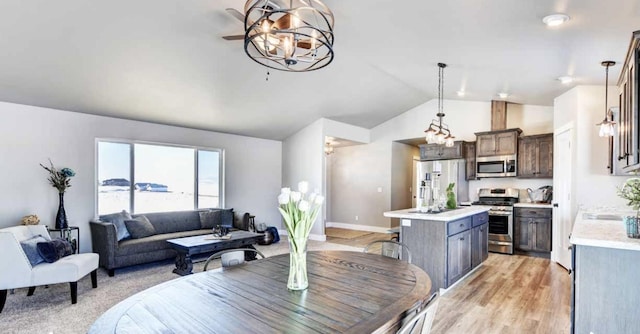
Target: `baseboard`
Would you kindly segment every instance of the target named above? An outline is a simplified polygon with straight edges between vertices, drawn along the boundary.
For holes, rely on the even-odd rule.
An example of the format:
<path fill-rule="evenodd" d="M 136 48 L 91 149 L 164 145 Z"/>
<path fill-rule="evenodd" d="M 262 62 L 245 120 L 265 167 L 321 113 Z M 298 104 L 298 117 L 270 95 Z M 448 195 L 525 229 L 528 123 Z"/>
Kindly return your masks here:
<path fill-rule="evenodd" d="M 341 223 L 335 222 L 326 222 L 325 226 L 327 227 L 331 227 L 347 229 L 355 230 L 372 232 L 381 233 L 389 233 L 390 228 L 371 226 L 352 224 Z"/>
<path fill-rule="evenodd" d="M 322 241 L 326 241 L 326 235 L 322 234 L 310 234 L 309 237 L 310 240 Z M 288 235 L 286 230 L 284 230 L 278 229 L 278 233 L 281 235 Z"/>
<path fill-rule="evenodd" d="M 468 277 L 477 271 L 477 270 L 483 266 L 483 263 L 481 263 L 457 281 L 452 285 L 445 289 L 440 287 L 439 291 L 439 295 L 441 296 L 452 290 L 454 288 Z"/>

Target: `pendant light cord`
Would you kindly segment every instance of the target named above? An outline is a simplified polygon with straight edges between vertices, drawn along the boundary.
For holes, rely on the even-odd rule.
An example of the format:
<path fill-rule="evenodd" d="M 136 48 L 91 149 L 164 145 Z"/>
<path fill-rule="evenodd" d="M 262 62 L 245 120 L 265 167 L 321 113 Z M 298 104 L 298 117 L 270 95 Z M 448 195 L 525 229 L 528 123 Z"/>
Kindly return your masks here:
<path fill-rule="evenodd" d="M 607 64 L 607 66 L 605 68 L 606 75 L 605 84 L 605 120 L 608 120 L 608 82 L 609 64 Z"/>

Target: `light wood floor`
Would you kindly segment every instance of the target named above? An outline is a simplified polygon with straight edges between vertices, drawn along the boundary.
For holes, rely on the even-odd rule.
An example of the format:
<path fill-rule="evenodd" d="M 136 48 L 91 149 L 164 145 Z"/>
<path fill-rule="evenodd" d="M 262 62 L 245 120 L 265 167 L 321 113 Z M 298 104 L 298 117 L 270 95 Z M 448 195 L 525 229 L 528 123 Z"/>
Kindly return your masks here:
<path fill-rule="evenodd" d="M 488 259 L 471 275 L 440 297 L 440 302 L 431 333 L 483 333 L 569 333 L 570 321 L 570 276 L 565 269 L 547 259 L 530 257 L 519 255 L 507 255 L 490 253 Z M 388 234 L 372 233 L 355 239 L 330 238 L 329 242 L 361 247 L 374 240 L 391 238 Z"/>

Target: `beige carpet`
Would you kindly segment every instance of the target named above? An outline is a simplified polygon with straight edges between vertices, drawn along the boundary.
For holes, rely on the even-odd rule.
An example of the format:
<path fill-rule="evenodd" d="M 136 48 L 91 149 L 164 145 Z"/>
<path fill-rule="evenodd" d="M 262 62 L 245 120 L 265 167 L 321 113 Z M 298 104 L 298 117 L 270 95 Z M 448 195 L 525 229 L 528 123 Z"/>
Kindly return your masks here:
<path fill-rule="evenodd" d="M 372 232 L 366 231 L 351 230 L 338 228 L 326 228 L 325 230 L 325 234 L 327 237 L 331 237 L 343 239 L 353 239 L 365 236 L 373 233 Z"/>
<path fill-rule="evenodd" d="M 52 285 L 48 288 L 37 287 L 34 296 L 26 297 L 27 289 L 16 289 L 14 294 L 9 294 L 3 311 L 0 315 L 0 333 L 42 333 L 63 334 L 86 333 L 94 321 L 104 312 L 122 300 L 136 293 L 163 282 L 180 277 L 171 272 L 174 266 L 171 260 L 130 267 L 117 270 L 115 277 L 108 277 L 106 270 L 98 269 L 98 289 L 92 289 L 89 275 L 78 282 L 78 302 L 74 306 L 70 302 L 69 283 Z M 310 240 L 308 244 L 308 251 L 321 250 L 338 250 L 361 251 L 361 248 Z M 288 252 L 288 243 L 285 236 L 279 243 L 266 246 L 260 246 L 256 247 L 268 257 Z M 204 262 L 194 264 L 194 272 L 202 272 Z M 219 261 L 212 263 L 215 267 L 219 267 Z"/>

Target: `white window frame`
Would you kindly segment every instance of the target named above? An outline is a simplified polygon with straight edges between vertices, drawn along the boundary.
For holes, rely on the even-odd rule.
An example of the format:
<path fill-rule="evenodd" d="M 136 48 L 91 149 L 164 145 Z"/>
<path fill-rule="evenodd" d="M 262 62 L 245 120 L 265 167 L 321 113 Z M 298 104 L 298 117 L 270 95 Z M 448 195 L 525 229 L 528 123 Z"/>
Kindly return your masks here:
<path fill-rule="evenodd" d="M 162 146 L 169 147 L 194 149 L 194 198 L 193 209 L 198 210 L 199 184 L 198 161 L 198 151 L 219 152 L 219 185 L 218 194 L 220 209 L 225 207 L 225 149 L 200 146 L 195 146 L 155 142 L 134 140 L 107 138 L 95 138 L 94 160 L 95 161 L 94 182 L 94 213 L 96 218 L 99 217 L 99 161 L 99 142 L 122 144 L 127 144 L 130 148 L 129 165 L 130 163 L 129 176 L 131 185 L 129 191 L 129 206 L 128 211 L 134 215 L 135 187 L 133 186 L 135 183 L 135 155 L 134 144 Z"/>

